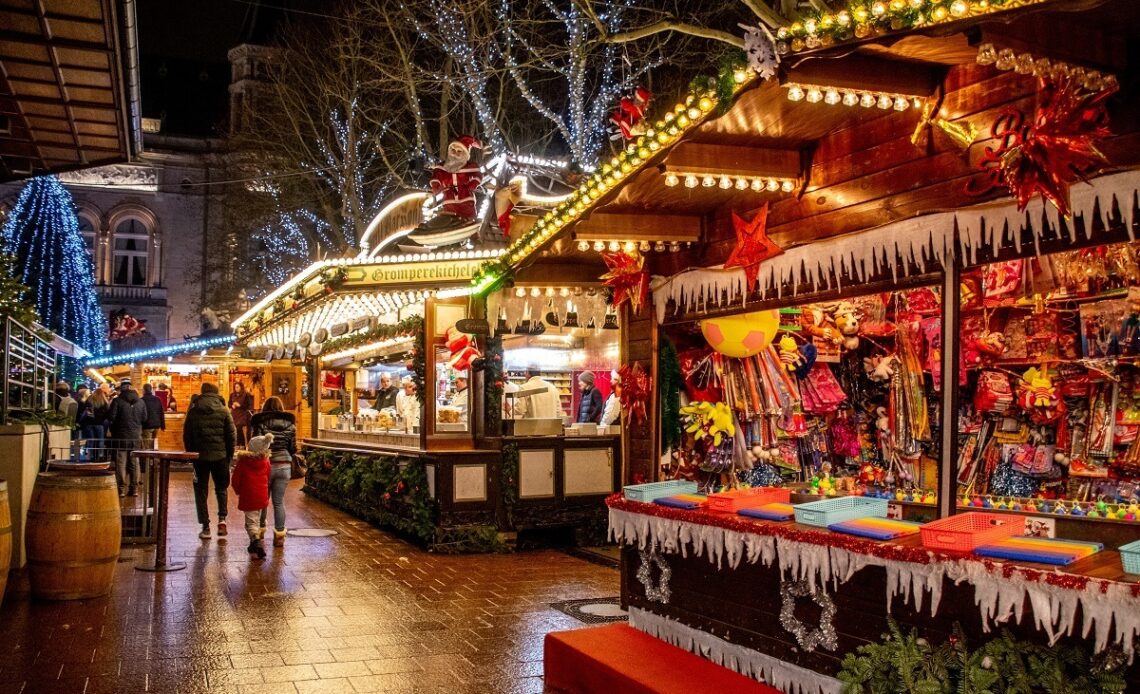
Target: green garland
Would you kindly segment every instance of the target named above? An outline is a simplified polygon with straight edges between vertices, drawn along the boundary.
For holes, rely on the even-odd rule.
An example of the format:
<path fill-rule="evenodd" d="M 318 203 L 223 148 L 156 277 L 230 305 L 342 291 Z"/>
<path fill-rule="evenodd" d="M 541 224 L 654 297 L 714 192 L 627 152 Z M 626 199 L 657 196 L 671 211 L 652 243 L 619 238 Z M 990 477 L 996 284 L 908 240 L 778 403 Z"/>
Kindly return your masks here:
<path fill-rule="evenodd" d="M 38 313 L 33 302 L 29 301 L 30 289 L 19 280 L 20 274 L 17 270 L 17 259 L 15 255 L 0 251 L 0 317 L 10 317 L 30 330 L 39 320 Z"/>
<path fill-rule="evenodd" d="M 426 351 L 427 347 L 426 340 L 426 331 L 423 319 L 419 317 L 411 317 L 405 321 L 416 319 L 412 332 L 413 336 L 413 347 L 411 351 L 413 379 L 419 404 L 422 408 L 425 402 L 426 386 Z"/>
<path fill-rule="evenodd" d="M 425 542 L 430 542 L 435 538 L 437 507 L 435 500 L 430 497 L 425 463 L 423 459 L 386 455 L 361 455 L 323 451 L 313 451 L 309 455 L 310 472 L 305 490 L 370 522 L 390 527 Z"/>
<path fill-rule="evenodd" d="M 679 445 L 683 439 L 683 430 L 680 409 L 680 393 L 683 386 L 683 377 L 676 348 L 669 338 L 663 336 L 659 345 L 658 362 L 659 404 L 661 428 L 661 451 L 666 451 Z"/>
<path fill-rule="evenodd" d="M 420 343 L 423 332 L 423 316 L 414 315 L 406 318 L 395 324 L 383 324 L 365 332 L 352 334 L 326 341 L 322 346 L 322 354 L 328 354 L 364 344 L 406 336 L 412 336 Z"/>
<path fill-rule="evenodd" d="M 889 633 L 883 635 L 883 642 L 861 646 L 844 658 L 838 678 L 844 682 L 844 694 L 949 694 L 953 693 L 1054 694 L 1116 694 L 1125 690 L 1124 672 L 1126 660 L 1121 650 L 1113 649 L 1091 656 L 1085 647 L 1063 644 L 1049 647 L 1015 639 L 1007 630 L 975 651 L 970 650 L 958 624 L 949 642 L 936 647 L 918 636 L 914 629 L 905 635 L 893 620 L 889 620 Z"/>
<path fill-rule="evenodd" d="M 485 339 L 483 380 L 484 388 L 484 426 L 485 434 L 489 436 L 497 436 L 501 434 L 502 412 L 502 401 L 505 384 L 503 380 L 504 368 L 503 358 L 504 354 L 502 336 L 492 336 Z"/>
<path fill-rule="evenodd" d="M 518 499 L 518 480 L 520 455 L 518 444 L 508 444 L 502 448 L 502 464 L 500 474 L 500 493 L 506 516 L 507 527 L 513 527 L 513 511 Z"/>

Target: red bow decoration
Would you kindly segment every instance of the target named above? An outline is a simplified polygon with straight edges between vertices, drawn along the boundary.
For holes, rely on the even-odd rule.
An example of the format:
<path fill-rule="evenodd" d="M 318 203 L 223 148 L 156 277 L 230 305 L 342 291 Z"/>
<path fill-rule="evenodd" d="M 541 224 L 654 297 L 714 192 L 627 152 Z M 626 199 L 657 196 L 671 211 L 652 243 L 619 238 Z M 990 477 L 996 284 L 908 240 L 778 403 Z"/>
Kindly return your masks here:
<path fill-rule="evenodd" d="M 769 206 L 767 202 L 751 221 L 746 221 L 734 212 L 732 216 L 737 242 L 723 268 L 728 269 L 734 267 L 744 267 L 748 290 L 753 292 L 757 281 L 759 265 L 763 260 L 782 254 L 783 250 L 767 237 L 767 222 Z"/>
<path fill-rule="evenodd" d="M 613 290 L 613 307 L 619 307 L 628 299 L 635 313 L 640 313 L 641 308 L 647 303 L 649 288 L 649 273 L 644 270 L 644 257 L 637 253 L 629 254 L 623 252 L 601 253 L 602 258 L 610 271 L 601 276 L 605 286 Z"/>
<path fill-rule="evenodd" d="M 1118 88 L 1115 84 L 1095 92 L 1089 91 L 1072 77 L 1051 78 L 1041 78 L 1039 86 L 1039 101 L 1031 124 L 1025 125 L 1025 116 L 1021 111 L 1006 109 L 998 117 L 991 131 L 999 141 L 998 147 L 987 147 L 979 166 L 988 174 L 979 181 L 967 183 L 966 193 L 976 195 L 984 194 L 1003 184 L 1017 200 L 1019 210 L 1023 211 L 1038 192 L 1065 216 L 1071 216 L 1070 186 L 1095 166 L 1108 162 L 1097 146 L 1100 140 L 1111 135 L 1108 125 L 1107 100 Z"/>
<path fill-rule="evenodd" d="M 621 406 L 623 411 L 628 413 L 628 423 L 632 425 L 646 419 L 646 403 L 652 395 L 652 381 L 640 363 L 635 363 L 632 368 L 626 365 L 621 366 L 618 371 L 622 390 L 620 397 Z"/>

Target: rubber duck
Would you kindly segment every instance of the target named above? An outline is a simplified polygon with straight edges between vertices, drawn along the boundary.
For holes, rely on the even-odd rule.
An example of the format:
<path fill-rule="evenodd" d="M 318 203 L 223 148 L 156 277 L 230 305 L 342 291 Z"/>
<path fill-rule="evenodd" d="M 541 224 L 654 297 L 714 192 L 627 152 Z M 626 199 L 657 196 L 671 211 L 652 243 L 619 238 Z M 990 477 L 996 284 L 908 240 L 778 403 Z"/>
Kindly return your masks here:
<path fill-rule="evenodd" d="M 1086 514 L 1082 507 L 1078 504 L 1074 504 L 1073 508 L 1071 510 L 1069 515 L 1076 517 L 1082 517 L 1086 516 Z"/>
<path fill-rule="evenodd" d="M 1025 506 L 1024 510 L 1030 513 L 1035 513 L 1038 509 L 1035 503 L 1031 500 Z"/>
<path fill-rule="evenodd" d="M 1010 510 L 1018 511 L 1022 510 L 1022 506 L 1020 502 L 1021 501 L 1013 500 L 1009 506 Z"/>
<path fill-rule="evenodd" d="M 988 496 L 983 499 L 982 507 L 988 509 L 995 508 L 991 497 Z"/>
<path fill-rule="evenodd" d="M 937 497 L 935 493 L 927 491 L 923 498 L 923 504 L 937 504 Z"/>
<path fill-rule="evenodd" d="M 1057 515 L 1068 515 L 1068 509 L 1063 501 L 1057 503 L 1052 512 Z"/>
<path fill-rule="evenodd" d="M 992 506 L 996 509 L 1001 510 L 1005 510 L 1009 507 L 1005 499 L 1000 499 Z"/>
<path fill-rule="evenodd" d="M 900 489 L 895 491 L 894 495 L 895 501 L 904 501 L 906 495 L 903 490 Z"/>
<path fill-rule="evenodd" d="M 1090 508 L 1086 515 L 1086 517 L 1091 519 L 1096 518 L 1101 518 L 1101 513 L 1094 507 Z"/>

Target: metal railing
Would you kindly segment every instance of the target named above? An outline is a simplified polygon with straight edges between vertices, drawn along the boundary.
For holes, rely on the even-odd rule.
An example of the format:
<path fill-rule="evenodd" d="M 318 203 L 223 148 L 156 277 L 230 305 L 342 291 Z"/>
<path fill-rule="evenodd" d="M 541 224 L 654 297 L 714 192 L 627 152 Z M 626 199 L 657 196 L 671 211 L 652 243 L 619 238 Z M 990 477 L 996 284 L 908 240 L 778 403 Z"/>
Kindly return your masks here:
<path fill-rule="evenodd" d="M 0 400 L 0 424 L 7 424 L 10 410 L 47 410 L 57 367 L 58 352 L 34 330 L 5 315 L 2 319 L 2 331 L 0 343 L 3 347 L 0 381 L 4 395 Z"/>

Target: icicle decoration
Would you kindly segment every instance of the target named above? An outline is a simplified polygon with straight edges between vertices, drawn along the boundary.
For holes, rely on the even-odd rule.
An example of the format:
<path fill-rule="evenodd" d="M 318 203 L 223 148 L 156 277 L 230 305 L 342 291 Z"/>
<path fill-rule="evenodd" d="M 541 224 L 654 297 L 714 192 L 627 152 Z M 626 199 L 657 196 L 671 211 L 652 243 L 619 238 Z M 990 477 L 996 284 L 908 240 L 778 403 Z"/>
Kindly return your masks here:
<path fill-rule="evenodd" d="M 1085 237 L 1092 238 L 1095 220 L 1105 227 L 1117 207 L 1132 238 L 1140 188 L 1140 170 L 1130 170 L 1097 178 L 1071 188 L 1073 219 L 1063 221 L 1055 207 L 1036 198 L 1024 213 L 1017 210 L 1016 201 L 1005 200 L 903 220 L 876 228 L 798 246 L 761 264 L 757 288 L 763 299 L 797 296 L 805 285 L 813 291 L 841 290 L 844 277 L 861 284 L 871 275 L 890 273 L 895 282 L 917 270 L 919 274 L 935 271 L 955 250 L 950 247 L 957 226 L 960 246 L 957 250 L 970 264 L 976 263 L 978 250 L 987 247 L 991 253 L 1011 243 L 1021 250 L 1022 231 L 1028 226 L 1033 230 L 1035 254 L 1040 255 L 1039 240 L 1047 230 L 1066 230 L 1072 243 L 1078 241 L 1075 218 L 1082 217 Z M 663 324 L 670 300 L 678 312 L 687 313 L 740 303 L 748 297 L 743 269 L 700 268 L 687 270 L 670 277 L 654 277 L 651 284 L 658 322 Z"/>
<path fill-rule="evenodd" d="M 882 566 L 886 570 L 888 611 L 897 595 L 921 613 L 929 593 L 930 614 L 936 615 L 941 604 L 944 579 L 973 585 L 980 618 L 986 631 L 1011 619 L 1020 620 L 1025 606 L 1030 607 L 1036 627 L 1047 635 L 1052 644 L 1063 635 L 1092 636 L 1097 653 L 1114 643 L 1132 660 L 1135 654 L 1134 639 L 1140 635 L 1140 598 L 1132 594 L 1132 585 L 1091 578 L 1084 587 L 1072 588 L 1049 584 L 1042 578 L 1032 579 L 1008 570 L 1004 563 L 945 558 L 928 551 L 929 563 L 898 561 L 824 545 L 660 517 L 609 508 L 610 537 L 620 544 L 636 545 L 639 549 L 706 557 L 718 569 L 739 567 L 742 561 L 778 567 L 783 581 L 802 581 L 814 591 L 827 589 L 829 581 L 835 590 L 865 566 Z"/>
<path fill-rule="evenodd" d="M 640 631 L 704 658 L 740 674 L 766 684 L 788 694 L 840 694 L 843 685 L 840 681 L 805 668 L 788 663 L 746 647 L 730 643 L 710 634 L 640 608 L 631 607 L 629 611 L 629 624 Z"/>

